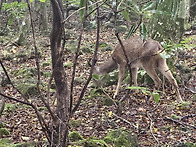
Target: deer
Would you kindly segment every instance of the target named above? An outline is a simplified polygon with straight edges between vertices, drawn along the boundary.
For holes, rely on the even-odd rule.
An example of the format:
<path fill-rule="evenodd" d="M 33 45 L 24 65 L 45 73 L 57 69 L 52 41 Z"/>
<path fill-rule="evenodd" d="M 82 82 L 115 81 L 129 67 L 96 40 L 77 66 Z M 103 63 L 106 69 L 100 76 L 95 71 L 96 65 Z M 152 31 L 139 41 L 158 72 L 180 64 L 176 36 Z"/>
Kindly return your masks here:
<path fill-rule="evenodd" d="M 143 42 L 140 37 L 141 36 L 136 35 L 132 35 L 129 39 L 122 41 L 122 43 L 124 47 L 124 52 L 121 44 L 118 44 L 113 51 L 110 57 L 106 62 L 101 64 L 100 66 L 95 66 L 94 69 L 93 74 L 100 75 L 102 75 L 110 72 L 118 68 L 119 71 L 118 76 L 118 80 L 115 93 L 114 94 L 113 99 L 114 97 L 115 99 L 119 92 L 121 84 L 122 81 L 127 67 L 130 66 L 131 70 L 132 77 L 132 81 L 134 86 L 138 86 L 137 79 L 137 73 L 139 68 L 142 67 L 146 72 L 152 79 L 154 82 L 156 90 L 157 89 L 159 89 L 161 85 L 162 81 L 161 80 L 158 76 L 155 70 L 156 69 L 157 69 L 167 78 L 174 88 L 177 96 L 177 100 L 180 104 L 181 103 L 183 102 L 179 89 L 178 85 L 176 81 L 168 67 L 165 58 L 161 57 L 160 53 L 165 51 L 164 50 L 164 49 L 158 41 L 151 39 L 147 39 L 147 40 Z M 126 55 L 128 59 L 128 63 L 126 57 Z"/>

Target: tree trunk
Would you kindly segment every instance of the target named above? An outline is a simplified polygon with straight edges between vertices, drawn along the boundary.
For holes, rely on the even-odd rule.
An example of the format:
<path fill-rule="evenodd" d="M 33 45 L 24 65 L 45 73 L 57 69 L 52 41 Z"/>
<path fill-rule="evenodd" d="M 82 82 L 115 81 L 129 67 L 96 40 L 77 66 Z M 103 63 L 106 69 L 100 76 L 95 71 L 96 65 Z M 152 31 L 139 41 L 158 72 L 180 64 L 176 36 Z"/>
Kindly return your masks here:
<path fill-rule="evenodd" d="M 41 16 L 40 20 L 41 24 L 41 32 L 47 32 L 48 28 L 47 11 L 46 13 L 47 9 L 46 11 L 46 6 L 47 2 L 41 2 L 40 9 Z"/>
<path fill-rule="evenodd" d="M 63 146 L 61 147 L 67 146 L 67 142 L 68 126 L 67 128 L 68 120 L 68 103 L 69 103 L 68 99 L 68 95 L 67 82 L 66 75 L 63 64 L 62 55 L 61 38 L 62 40 L 63 24 L 61 23 L 63 20 L 63 13 L 61 0 L 51 0 L 52 7 L 53 11 L 53 22 L 51 36 L 50 40 L 51 42 L 51 49 L 52 63 L 53 75 L 56 87 L 57 108 L 56 111 L 58 119 L 53 123 L 53 127 L 54 131 L 52 136 L 51 134 L 51 141 L 52 139 L 51 145 L 54 146 Z"/>

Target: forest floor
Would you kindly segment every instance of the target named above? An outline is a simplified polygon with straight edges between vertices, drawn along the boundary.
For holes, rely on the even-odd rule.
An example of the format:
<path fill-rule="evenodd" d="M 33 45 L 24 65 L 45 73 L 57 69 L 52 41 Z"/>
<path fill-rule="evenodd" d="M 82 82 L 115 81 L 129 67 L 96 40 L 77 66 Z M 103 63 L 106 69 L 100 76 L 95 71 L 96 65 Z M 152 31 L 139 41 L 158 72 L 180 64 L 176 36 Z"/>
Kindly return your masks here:
<path fill-rule="evenodd" d="M 156 103 L 150 96 L 140 92 L 136 94 L 130 93 L 123 103 L 122 113 L 119 116 L 116 112 L 118 108 L 114 105 L 106 106 L 103 102 L 108 96 L 112 98 L 116 85 L 103 88 L 105 92 L 95 93 L 96 90 L 89 86 L 78 110 L 74 115 L 70 122 L 70 131 L 78 131 L 84 138 L 93 137 L 103 138 L 110 130 L 120 128 L 125 128 L 138 137 L 139 146 L 143 147 L 160 145 L 161 146 L 171 146 L 178 142 L 189 142 L 196 143 L 196 99 L 195 90 L 196 83 L 195 59 L 196 49 L 194 46 L 193 49 L 184 48 L 183 55 L 176 58 L 177 62 L 191 69 L 189 72 L 193 76 L 186 80 L 187 73 L 182 72 L 175 68 L 176 73 L 175 74 L 183 83 L 179 84 L 181 94 L 186 103 L 182 104 L 177 103 L 176 96 L 167 80 L 165 82 L 165 94 L 161 94 L 160 102 Z M 0 136 L 2 138 L 9 138 L 13 143 L 33 141 L 41 141 L 46 140 L 34 112 L 30 107 L 8 100 L 6 100 L 6 106 L 3 114 L 0 119 L 0 122 L 4 123 L 6 129 L 8 129 L 10 133 L 9 135 Z M 74 102 L 76 102 L 80 94 L 84 84 L 89 74 L 89 70 L 90 68 L 87 63 L 92 58 L 96 36 L 96 31 L 89 31 L 84 34 L 81 47 L 82 51 L 79 57 L 74 88 Z M 35 63 L 35 59 L 27 59 L 15 57 L 11 60 L 3 60 L 4 64 L 11 78 L 15 84 L 20 83 L 25 83 L 23 75 L 17 73 L 23 69 L 29 69 L 36 68 Z M 42 75 L 43 91 L 44 92 L 48 91 L 43 87 L 48 84 L 49 76 L 43 76 L 48 73 L 51 74 L 51 59 L 49 43 L 49 38 L 39 36 L 36 40 L 41 52 L 40 64 L 41 70 L 44 74 Z M 107 51 L 108 46 L 114 48 L 117 43 L 113 30 L 104 30 L 100 35 L 100 44 L 106 44 L 107 46 L 101 45 L 98 56 L 98 62 L 103 62 L 107 60 L 112 50 Z M 73 35 L 66 46 L 67 50 L 64 56 L 64 61 L 69 85 L 72 74 L 72 66 L 74 58 L 73 50 L 77 47 L 76 36 Z M 2 44 L 3 53 L 6 54 L 8 51 L 14 54 L 16 54 L 25 50 L 34 50 L 30 42 L 28 46 L 22 46 L 20 47 L 14 46 L 13 46 L 11 41 L 9 44 Z M 15 98 L 22 99 L 21 97 L 11 85 L 7 85 L 3 88 L 5 94 Z M 47 111 L 35 96 L 30 98 L 34 101 L 40 109 L 39 109 L 46 119 L 48 118 Z M 126 83 L 121 85 L 120 93 L 115 100 L 117 102 L 124 96 L 127 90 L 125 88 Z M 143 83 L 138 84 L 151 89 L 152 85 L 148 85 Z M 196 36 L 193 36 L 192 44 L 196 44 Z M 52 99 L 54 100 L 54 93 L 51 92 Z M 34 81 L 36 81 L 36 76 L 33 75 Z"/>

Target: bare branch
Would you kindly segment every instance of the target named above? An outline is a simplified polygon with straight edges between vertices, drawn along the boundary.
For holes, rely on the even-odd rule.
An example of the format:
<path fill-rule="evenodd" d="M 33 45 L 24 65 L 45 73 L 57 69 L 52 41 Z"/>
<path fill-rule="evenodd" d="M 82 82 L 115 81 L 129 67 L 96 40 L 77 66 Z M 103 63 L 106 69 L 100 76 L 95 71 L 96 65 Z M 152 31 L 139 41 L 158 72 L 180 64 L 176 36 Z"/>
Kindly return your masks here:
<path fill-rule="evenodd" d="M 121 120 L 125 122 L 136 129 L 136 130 L 140 130 L 138 126 L 137 126 L 125 119 L 115 114 L 113 114 L 114 116 Z"/>
<path fill-rule="evenodd" d="M 168 117 L 164 117 L 165 120 L 173 122 L 180 125 L 191 127 L 195 129 L 196 129 L 196 126 L 182 122 L 178 121 L 179 120 L 175 120 L 173 119 Z"/>
<path fill-rule="evenodd" d="M 9 82 L 12 86 L 15 90 L 16 88 L 16 90 L 28 103 L 28 98 L 25 96 L 24 95 L 13 83 L 10 78 L 8 73 L 1 60 L 0 59 L 0 63 L 5 74 Z"/>
<path fill-rule="evenodd" d="M 71 14 L 64 20 L 63 21 L 62 23 L 64 23 L 73 15 L 83 9 L 87 9 L 84 7 L 83 7 L 79 8 L 79 9 L 75 11 Z M 97 1 L 99 2 L 96 2 L 88 6 L 89 7 L 96 5 L 96 4 L 101 2 L 102 1 Z"/>
<path fill-rule="evenodd" d="M 161 145 L 160 144 L 159 140 L 156 138 L 154 134 L 152 129 L 153 125 L 153 121 L 149 115 L 148 111 L 147 114 L 147 116 L 150 120 L 150 130 L 151 134 L 157 143 L 157 146 Z"/>
<path fill-rule="evenodd" d="M 100 21 L 99 14 L 100 16 L 99 12 L 99 8 L 98 8 L 97 9 L 97 37 L 95 49 L 93 58 L 92 63 L 91 69 L 90 70 L 90 74 L 83 88 L 77 103 L 73 109 L 72 113 L 74 113 L 78 108 L 84 95 L 88 85 L 92 77 L 93 70 L 96 63 L 97 58 L 97 54 L 99 45 L 99 41 L 100 35 L 99 37 L 100 29 Z M 96 1 L 96 6 L 98 7 L 98 4 Z"/>

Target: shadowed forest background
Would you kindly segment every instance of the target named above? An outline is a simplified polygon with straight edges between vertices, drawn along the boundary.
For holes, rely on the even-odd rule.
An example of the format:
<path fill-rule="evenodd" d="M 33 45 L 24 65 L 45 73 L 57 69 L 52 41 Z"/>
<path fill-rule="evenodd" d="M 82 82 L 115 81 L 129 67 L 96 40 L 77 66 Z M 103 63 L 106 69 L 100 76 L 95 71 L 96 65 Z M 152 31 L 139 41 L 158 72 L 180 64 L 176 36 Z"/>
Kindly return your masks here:
<path fill-rule="evenodd" d="M 177 147 L 196 147 L 196 141 L 196 18 L 196 0 L 191 0 L 0 0 L 0 83 L 0 147 L 29 146 L 75 147 L 79 146 L 92 147 L 122 147 L 152 146 Z M 160 57 L 166 58 L 169 69 L 177 81 L 182 98 L 184 102 L 179 104 L 176 100 L 176 94 L 168 80 L 160 74 L 162 82 L 161 90 L 153 91 L 154 85 L 153 81 L 142 69 L 138 71 L 138 87 L 129 86 L 130 82 L 129 70 L 127 71 L 120 88 L 120 92 L 115 99 L 113 98 L 118 78 L 118 69 L 103 75 L 93 74 L 94 68 L 107 61 L 115 47 L 119 42 L 118 38 L 124 40 L 135 34 L 139 35 L 143 41 L 149 38 L 159 41 L 165 51 Z M 135 93 L 134 88 L 140 92 Z"/>

